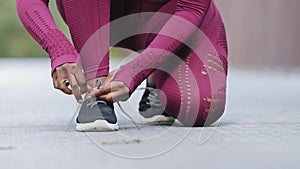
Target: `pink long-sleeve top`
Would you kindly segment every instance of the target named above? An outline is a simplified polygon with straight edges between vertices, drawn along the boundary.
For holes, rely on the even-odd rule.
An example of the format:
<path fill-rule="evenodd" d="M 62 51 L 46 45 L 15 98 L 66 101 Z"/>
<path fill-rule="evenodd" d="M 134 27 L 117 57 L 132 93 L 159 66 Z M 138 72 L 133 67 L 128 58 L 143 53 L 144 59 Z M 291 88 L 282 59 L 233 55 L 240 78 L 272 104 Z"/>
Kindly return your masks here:
<path fill-rule="evenodd" d="M 176 38 L 167 36 L 171 30 L 175 37 L 179 32 L 181 41 L 187 40 L 195 31 L 195 27 L 201 29 L 216 47 L 223 62 L 224 69 L 227 70 L 227 49 L 225 36 L 220 37 L 215 31 L 216 27 L 220 27 L 219 23 L 222 23 L 221 18 L 215 5 L 213 0 L 162 0 L 168 2 L 168 6 L 158 12 L 165 12 L 174 15 L 161 29 L 162 33 L 157 35 L 143 52 L 137 57 L 127 64 L 122 66 L 114 78 L 114 80 L 124 82 L 129 88 L 131 92 L 150 74 L 165 61 L 169 54 L 161 54 L 151 49 L 160 49 L 172 53 L 176 53 L 182 48 L 183 44 L 178 42 Z M 25 27 L 31 35 L 49 54 L 51 61 L 52 72 L 59 66 L 68 62 L 79 62 L 79 54 L 85 43 L 97 30 L 110 21 L 110 0 L 104 0 L 100 1 L 102 4 L 88 3 L 85 1 L 79 1 L 63 0 L 64 4 L 69 4 L 70 8 L 64 9 L 65 14 L 64 18 L 69 26 L 74 45 L 72 45 L 61 31 L 57 27 L 48 8 L 49 0 L 17 0 L 17 10 L 20 18 Z M 92 78 L 93 75 L 89 74 L 89 67 L 94 70 L 93 62 L 86 61 L 82 61 L 86 72 L 87 79 Z M 96 14 L 101 16 L 94 22 L 103 22 L 98 24 L 85 24 L 87 19 L 94 19 Z M 105 58 L 102 66 L 97 69 L 105 69 L 108 65 L 108 54 L 104 54 Z M 195 26 L 188 26 L 178 23 L 177 17 L 187 21 Z M 86 8 L 87 13 L 76 13 L 76 8 Z M 87 12 L 93 9 L 97 9 L 96 4 L 100 8 L 101 12 L 95 10 L 97 13 Z M 109 42 L 104 44 L 104 48 L 109 48 Z M 97 56 L 93 56 L 90 60 L 97 59 Z M 82 26 L 83 31 L 78 30 Z M 146 0 L 149 1 L 160 1 L 158 0 Z M 178 26 L 174 32 L 174 27 Z"/>

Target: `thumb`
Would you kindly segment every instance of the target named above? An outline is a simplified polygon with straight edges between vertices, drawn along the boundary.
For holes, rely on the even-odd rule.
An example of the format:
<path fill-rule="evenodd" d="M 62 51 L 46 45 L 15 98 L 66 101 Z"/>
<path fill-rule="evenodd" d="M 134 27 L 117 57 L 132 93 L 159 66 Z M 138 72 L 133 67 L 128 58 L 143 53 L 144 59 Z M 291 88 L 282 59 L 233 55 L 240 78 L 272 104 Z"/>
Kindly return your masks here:
<path fill-rule="evenodd" d="M 95 96 L 99 97 L 100 96 L 105 95 L 111 92 L 111 86 L 109 83 L 108 85 L 104 85 L 102 86 L 98 89 L 94 90 L 95 94 Z"/>
<path fill-rule="evenodd" d="M 107 77 L 103 84 L 103 86 L 109 85 L 113 80 L 115 76 L 115 74 L 116 74 L 118 70 L 113 70 L 115 71 L 110 72 Z"/>

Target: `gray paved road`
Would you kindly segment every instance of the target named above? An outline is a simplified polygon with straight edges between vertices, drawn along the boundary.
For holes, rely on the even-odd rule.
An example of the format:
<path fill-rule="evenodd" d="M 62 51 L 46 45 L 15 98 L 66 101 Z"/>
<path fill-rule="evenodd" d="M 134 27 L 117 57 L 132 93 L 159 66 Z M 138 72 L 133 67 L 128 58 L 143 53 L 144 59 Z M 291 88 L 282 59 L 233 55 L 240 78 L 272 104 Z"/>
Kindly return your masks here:
<path fill-rule="evenodd" d="M 300 114 L 299 110 L 300 100 L 300 75 L 296 73 L 268 72 L 263 73 L 235 70 L 231 70 L 229 76 L 228 102 L 226 112 L 219 124 L 208 128 L 184 128 L 176 126 L 152 126 L 139 124 L 142 130 L 138 130 L 119 113 L 121 131 L 109 133 L 79 133 L 74 131 L 74 114 L 78 106 L 70 96 L 65 96 L 52 88 L 50 78 L 49 65 L 47 59 L 31 60 L 10 60 L 0 59 L 0 168 L 22 168 L 26 169 L 45 168 L 70 168 L 74 169 L 91 168 L 120 168 L 124 169 L 139 168 L 166 168 L 256 168 L 299 168 L 300 143 Z M 132 157 L 151 157 L 149 158 L 136 159 Z M 132 104 L 136 106 L 137 96 Z M 139 118 L 133 112 L 132 117 Z"/>

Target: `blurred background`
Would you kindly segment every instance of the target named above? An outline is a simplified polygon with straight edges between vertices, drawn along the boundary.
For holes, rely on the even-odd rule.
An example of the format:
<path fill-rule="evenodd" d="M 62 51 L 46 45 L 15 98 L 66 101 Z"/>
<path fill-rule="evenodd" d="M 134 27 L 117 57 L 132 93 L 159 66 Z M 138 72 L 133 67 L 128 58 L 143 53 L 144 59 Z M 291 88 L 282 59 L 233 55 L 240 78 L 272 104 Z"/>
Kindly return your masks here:
<path fill-rule="evenodd" d="M 17 58 L 40 57 L 48 57 L 46 52 L 44 52 L 40 46 L 31 38 L 22 25 L 18 17 L 16 10 L 15 0 L 1 0 L 0 3 L 0 58 Z M 50 8 L 57 23 L 64 33 L 69 36 L 67 33 L 67 28 L 63 21 L 60 17 L 58 12 L 56 8 L 55 0 L 50 0 Z"/>
<path fill-rule="evenodd" d="M 121 135 L 132 136 L 130 139 L 140 138 L 142 133 L 149 136 L 161 131 L 169 131 L 168 126 L 160 126 L 142 127 L 142 132 L 129 125 L 127 120 L 120 120 L 121 131 L 103 134 L 91 133 L 94 139 L 96 135 L 99 144 L 83 133 L 75 133 L 75 120 L 77 111 L 79 107 L 73 96 L 66 96 L 61 92 L 53 88 L 50 73 L 50 62 L 47 55 L 25 30 L 18 19 L 15 7 L 15 0 L 0 0 L 0 151 L 0 168 L 18 169 L 51 168 L 70 168 L 75 169 L 103 167 L 107 169 L 114 167 L 123 169 L 143 166 L 144 169 L 151 168 L 194 168 L 199 165 L 203 168 L 284 168 L 299 169 L 300 139 L 300 115 L 299 111 L 300 61 L 299 53 L 300 45 L 300 17 L 299 12 L 300 0 L 215 0 L 222 14 L 226 26 L 230 52 L 229 59 L 230 68 L 228 79 L 228 89 L 226 110 L 215 131 L 215 127 L 201 128 L 193 128 L 186 138 L 180 144 L 161 156 L 144 160 L 120 158 L 96 147 L 103 144 L 120 151 L 133 153 L 141 151 L 154 150 L 168 144 L 168 140 L 177 140 L 183 136 L 182 132 L 189 128 L 176 128 L 170 136 L 164 137 L 158 142 L 153 144 L 143 140 L 139 143 L 119 144 Z M 50 8 L 57 23 L 62 30 L 69 38 L 68 29 L 58 14 L 55 4 L 55 0 L 50 0 Z M 200 144 L 199 140 L 202 136 L 210 138 L 205 144 Z M 128 102 L 127 106 L 131 104 L 137 111 L 138 102 Z M 140 114 L 136 111 L 128 111 L 133 118 Z M 138 101 L 143 93 L 139 93 L 132 98 Z M 123 117 L 122 113 L 116 112 L 119 117 Z M 111 64 L 118 67 L 118 61 Z"/>
<path fill-rule="evenodd" d="M 298 69 L 300 65 L 299 49 L 300 39 L 300 32 L 299 34 L 300 26 L 299 12 L 300 0 L 215 0 L 220 8 L 222 14 L 227 28 L 230 53 L 230 63 L 232 67 L 245 68 L 256 68 L 266 69 L 270 68 L 279 69 L 283 68 L 287 70 Z"/>
<path fill-rule="evenodd" d="M 300 21 L 298 11 L 300 4 L 300 0 L 215 0 L 223 16 L 227 29 L 230 53 L 229 59 L 231 68 L 264 69 L 286 69 L 284 70 L 298 69 L 300 64 L 300 58 L 298 55 L 300 40 Z M 15 0 L 3 1 L 0 1 L 0 58 L 13 58 L 36 57 L 47 57 L 47 55 L 36 42 L 33 41 L 22 26 L 17 16 L 15 8 Z M 50 0 L 50 8 L 59 27 L 69 36 L 67 28 L 60 17 L 57 11 L 54 0 Z"/>

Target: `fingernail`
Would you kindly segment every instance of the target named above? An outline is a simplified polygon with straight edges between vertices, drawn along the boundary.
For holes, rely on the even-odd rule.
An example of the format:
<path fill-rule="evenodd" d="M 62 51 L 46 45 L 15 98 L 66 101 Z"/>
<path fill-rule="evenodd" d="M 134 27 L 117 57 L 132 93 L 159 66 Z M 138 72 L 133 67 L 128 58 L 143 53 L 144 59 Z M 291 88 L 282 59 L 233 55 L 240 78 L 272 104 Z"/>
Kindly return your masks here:
<path fill-rule="evenodd" d="M 83 100 L 81 99 L 77 101 L 81 104 L 83 103 Z"/>
<path fill-rule="evenodd" d="M 89 85 L 87 85 L 87 87 L 89 90 L 93 88 Z"/>

